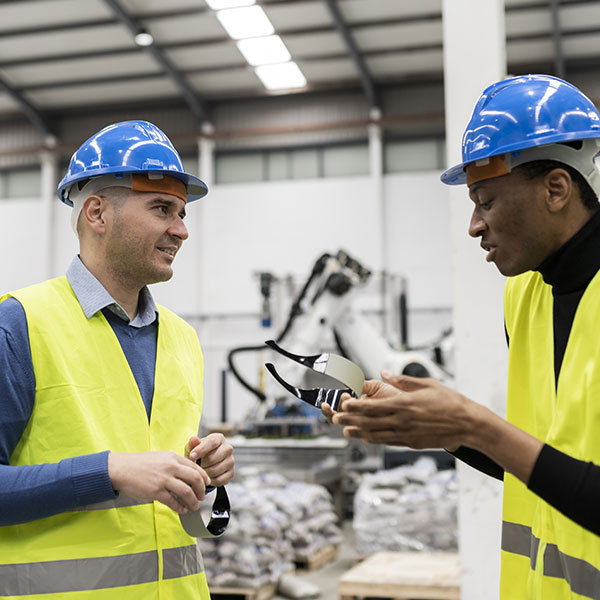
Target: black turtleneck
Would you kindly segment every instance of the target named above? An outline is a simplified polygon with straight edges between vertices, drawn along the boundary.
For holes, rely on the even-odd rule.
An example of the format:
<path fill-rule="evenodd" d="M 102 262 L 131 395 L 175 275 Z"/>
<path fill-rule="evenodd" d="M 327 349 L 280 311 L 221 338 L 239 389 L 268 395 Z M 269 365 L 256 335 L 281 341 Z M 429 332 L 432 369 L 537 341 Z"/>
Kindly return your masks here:
<path fill-rule="evenodd" d="M 554 355 L 555 382 L 558 382 L 565 350 L 578 304 L 587 286 L 600 268 L 600 209 L 579 231 L 558 250 L 550 256 L 537 268 L 546 283 L 552 286 L 553 300 Z M 527 487 L 572 520 L 600 536 L 600 512 L 597 508 L 600 497 L 600 466 L 575 459 L 546 444 L 542 449 L 535 464 Z M 483 454 L 463 446 L 454 455 L 481 471 L 499 479 L 503 479 L 503 469 Z"/>
<path fill-rule="evenodd" d="M 545 282 L 552 286 L 553 299 L 554 351 L 555 382 L 558 382 L 561 365 L 576 310 L 580 300 L 589 283 L 600 268 L 600 211 L 597 211 L 587 223 L 568 241 L 557 251 L 545 260 L 536 270 L 540 272 Z"/>

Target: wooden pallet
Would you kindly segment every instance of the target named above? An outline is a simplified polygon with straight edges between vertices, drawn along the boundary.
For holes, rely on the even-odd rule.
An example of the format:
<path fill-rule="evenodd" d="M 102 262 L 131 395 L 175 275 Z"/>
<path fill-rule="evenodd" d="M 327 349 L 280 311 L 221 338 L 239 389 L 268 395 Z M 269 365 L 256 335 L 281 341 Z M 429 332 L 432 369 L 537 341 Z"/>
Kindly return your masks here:
<path fill-rule="evenodd" d="M 383 598 L 391 600 L 460 600 L 460 569 L 458 553 L 446 553 L 378 552 L 367 558 L 342 575 L 339 582 L 339 590 L 340 600 L 354 600 L 370 598 Z"/>
<path fill-rule="evenodd" d="M 338 546 L 329 545 L 324 547 L 313 554 L 308 556 L 300 555 L 296 555 L 294 561 L 298 570 L 302 570 L 311 571 L 322 567 L 330 562 L 338 556 Z"/>
<path fill-rule="evenodd" d="M 209 586 L 211 598 L 211 600 L 268 600 L 274 596 L 276 591 L 276 584 L 268 584 L 257 588 L 245 587 L 247 588 L 228 586 Z"/>

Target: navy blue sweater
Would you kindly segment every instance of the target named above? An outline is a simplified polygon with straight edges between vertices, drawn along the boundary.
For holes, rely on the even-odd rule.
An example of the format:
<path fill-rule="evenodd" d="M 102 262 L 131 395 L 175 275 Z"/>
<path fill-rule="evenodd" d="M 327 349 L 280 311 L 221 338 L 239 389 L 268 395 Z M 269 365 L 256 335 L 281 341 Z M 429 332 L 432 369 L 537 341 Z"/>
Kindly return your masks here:
<path fill-rule="evenodd" d="M 11 298 L 0 304 L 0 526 L 25 522 L 60 513 L 78 507 L 115 498 L 108 473 L 108 451 L 66 459 L 59 462 L 27 466 L 10 466 L 10 457 L 23 433 L 32 412 L 35 398 L 35 379 L 31 358 L 26 317 L 23 307 L 17 300 Z M 149 416 L 153 397 L 158 321 L 142 327 L 133 327 L 107 308 L 102 311 L 116 334 L 133 373 Z"/>

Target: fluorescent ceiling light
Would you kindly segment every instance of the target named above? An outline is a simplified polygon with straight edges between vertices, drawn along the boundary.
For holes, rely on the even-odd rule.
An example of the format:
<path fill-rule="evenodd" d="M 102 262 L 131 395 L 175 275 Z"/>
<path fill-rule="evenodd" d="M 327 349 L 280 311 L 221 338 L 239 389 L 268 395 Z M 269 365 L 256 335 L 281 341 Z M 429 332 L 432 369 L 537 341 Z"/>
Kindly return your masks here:
<path fill-rule="evenodd" d="M 248 6 L 250 7 L 235 8 L 219 11 L 215 14 L 231 38 L 236 39 L 265 36 L 270 35 L 274 33 L 274 28 L 264 11 L 260 6 Z"/>
<path fill-rule="evenodd" d="M 233 8 L 237 7 L 254 5 L 256 0 L 206 0 L 209 7 L 214 10 L 219 10 Z"/>
<path fill-rule="evenodd" d="M 294 62 L 286 62 L 288 63 L 265 65 L 256 67 L 255 72 L 265 87 L 271 90 L 297 88 L 304 87 L 307 82 L 298 65 Z"/>
<path fill-rule="evenodd" d="M 272 36 L 244 39 L 237 41 L 237 47 L 250 65 L 255 66 L 278 63 L 283 63 L 288 61 L 292 58 L 289 52 L 279 36 L 273 34 Z"/>

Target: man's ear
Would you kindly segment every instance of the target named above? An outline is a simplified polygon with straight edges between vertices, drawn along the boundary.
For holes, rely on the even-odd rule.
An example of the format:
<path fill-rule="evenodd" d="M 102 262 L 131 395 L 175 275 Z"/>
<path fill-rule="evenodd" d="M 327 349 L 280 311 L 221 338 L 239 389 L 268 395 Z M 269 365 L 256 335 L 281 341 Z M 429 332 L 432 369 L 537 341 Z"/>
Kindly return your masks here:
<path fill-rule="evenodd" d="M 553 213 L 557 213 L 561 211 L 568 205 L 571 200 L 575 186 L 570 175 L 565 169 L 559 168 L 554 168 L 544 178 L 544 183 L 547 193 L 547 197 L 546 201 L 549 211 Z"/>
<path fill-rule="evenodd" d="M 109 204 L 106 200 L 99 196 L 94 194 L 87 197 L 83 204 L 79 220 L 78 227 L 84 224 L 97 234 L 102 234 L 106 232 L 107 218 L 107 211 Z"/>

